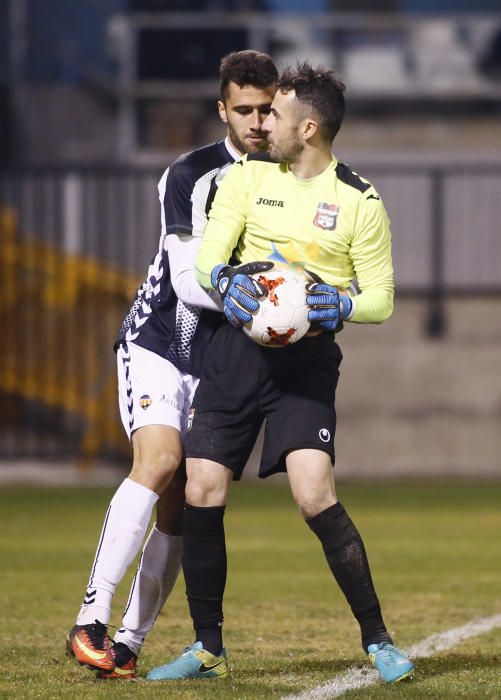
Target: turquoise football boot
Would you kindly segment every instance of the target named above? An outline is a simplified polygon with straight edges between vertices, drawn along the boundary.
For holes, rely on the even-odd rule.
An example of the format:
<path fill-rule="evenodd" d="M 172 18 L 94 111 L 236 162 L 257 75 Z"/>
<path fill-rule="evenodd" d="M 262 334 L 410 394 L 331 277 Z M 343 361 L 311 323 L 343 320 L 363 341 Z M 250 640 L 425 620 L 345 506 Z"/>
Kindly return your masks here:
<path fill-rule="evenodd" d="M 415 665 L 409 658 L 406 653 L 387 642 L 369 645 L 368 650 L 369 659 L 377 670 L 382 681 L 389 683 L 395 683 L 411 676 L 415 669 Z"/>
<path fill-rule="evenodd" d="M 228 676 L 228 665 L 224 648 L 220 656 L 216 656 L 204 649 L 201 642 L 196 642 L 193 646 L 185 648 L 184 652 L 179 657 L 168 663 L 158 667 L 153 668 L 147 675 L 147 680 L 153 681 L 193 679 L 224 678 Z"/>

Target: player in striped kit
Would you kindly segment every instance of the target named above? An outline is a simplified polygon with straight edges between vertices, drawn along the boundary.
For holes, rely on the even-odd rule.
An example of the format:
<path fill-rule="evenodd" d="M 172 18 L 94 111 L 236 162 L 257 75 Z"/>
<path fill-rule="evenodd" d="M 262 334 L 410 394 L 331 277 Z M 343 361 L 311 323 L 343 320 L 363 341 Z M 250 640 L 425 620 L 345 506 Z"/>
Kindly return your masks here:
<path fill-rule="evenodd" d="M 158 251 L 121 327 L 116 344 L 120 411 L 123 424 L 133 446 L 133 469 L 113 496 L 103 526 L 83 603 L 74 626 L 67 636 L 67 653 L 105 678 L 131 678 L 135 676 L 137 658 L 145 637 L 173 587 L 180 569 L 185 474 L 183 469 L 178 469 L 183 457 L 183 436 L 188 424 L 190 406 L 197 386 L 206 345 L 223 318 L 218 294 L 204 291 L 195 280 L 194 262 L 212 201 L 219 185 L 230 165 L 244 154 L 263 151 L 268 146 L 261 126 L 269 111 L 276 87 L 277 71 L 268 55 L 254 51 L 242 51 L 230 54 L 221 60 L 219 114 L 227 129 L 227 138 L 179 157 L 164 173 L 159 183 L 162 228 Z M 157 520 L 146 541 L 120 628 L 112 643 L 107 633 L 113 595 L 118 584 L 140 549 L 155 504 L 157 508 Z M 269 268 L 272 264 L 252 264 L 247 270 Z"/>

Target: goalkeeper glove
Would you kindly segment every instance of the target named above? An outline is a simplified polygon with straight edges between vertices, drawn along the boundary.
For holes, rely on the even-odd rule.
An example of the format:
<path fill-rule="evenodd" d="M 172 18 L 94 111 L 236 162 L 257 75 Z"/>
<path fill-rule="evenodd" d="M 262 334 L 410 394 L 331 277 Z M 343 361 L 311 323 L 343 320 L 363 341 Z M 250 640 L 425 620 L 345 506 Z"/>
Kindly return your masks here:
<path fill-rule="evenodd" d="M 258 299 L 266 295 L 266 289 L 258 282 L 249 275 L 251 275 L 272 269 L 274 265 L 272 261 L 263 261 L 259 262 L 253 262 L 238 266 L 233 266 L 220 264 L 214 267 L 211 274 L 211 284 L 220 295 L 223 302 L 223 311 L 230 324 L 236 328 L 240 328 L 246 323 L 251 321 L 252 315 L 259 307 Z"/>
<path fill-rule="evenodd" d="M 317 274 L 310 271 L 304 270 L 312 281 L 306 285 L 306 302 L 310 309 L 308 316 L 308 320 L 318 328 L 329 331 L 334 331 L 339 328 L 341 322 L 349 317 L 352 309 L 352 302 L 349 296 L 343 293 L 340 294 L 337 288 L 324 282 Z"/>

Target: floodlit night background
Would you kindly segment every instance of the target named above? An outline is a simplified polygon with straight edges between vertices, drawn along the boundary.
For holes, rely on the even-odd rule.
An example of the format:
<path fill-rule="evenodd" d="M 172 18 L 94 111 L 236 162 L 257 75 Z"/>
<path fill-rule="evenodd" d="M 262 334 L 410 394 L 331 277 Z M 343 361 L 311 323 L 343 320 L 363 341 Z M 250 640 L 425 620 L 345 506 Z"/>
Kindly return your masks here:
<path fill-rule="evenodd" d="M 392 221 L 397 292 L 394 317 L 382 326 L 345 328 L 339 339 L 345 357 L 338 393 L 337 469 L 339 477 L 500 475 L 501 380 L 501 3 L 497 0 L 387 0 L 231 1 L 134 0 L 6 0 L 0 4 L 0 311 L 0 478 L 29 478 L 40 466 L 57 471 L 59 481 L 75 473 L 90 479 L 127 468 L 130 450 L 118 418 L 113 341 L 123 315 L 157 245 L 160 223 L 156 184 L 163 171 L 178 155 L 225 135 L 216 111 L 219 60 L 229 51 L 251 48 L 269 52 L 280 70 L 303 59 L 336 69 L 347 85 L 347 117 L 334 146 L 335 156 L 372 181 L 384 199 Z"/>

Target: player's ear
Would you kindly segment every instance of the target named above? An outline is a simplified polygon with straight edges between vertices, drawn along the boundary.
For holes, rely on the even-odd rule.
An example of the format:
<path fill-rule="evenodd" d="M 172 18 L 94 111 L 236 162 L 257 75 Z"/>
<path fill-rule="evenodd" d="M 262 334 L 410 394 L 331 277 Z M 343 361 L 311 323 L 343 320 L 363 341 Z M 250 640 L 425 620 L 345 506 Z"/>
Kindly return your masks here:
<path fill-rule="evenodd" d="M 318 131 L 318 123 L 313 119 L 309 118 L 304 120 L 302 127 L 302 133 L 305 140 L 311 139 Z"/>
<path fill-rule="evenodd" d="M 224 124 L 228 123 L 228 122 L 225 105 L 223 101 L 219 100 L 217 104 L 218 104 L 218 110 L 220 118 Z"/>

